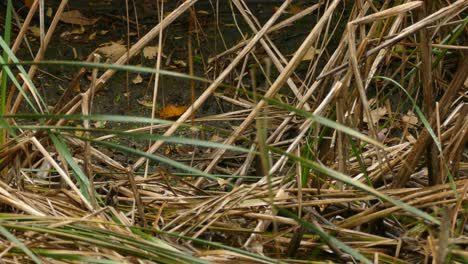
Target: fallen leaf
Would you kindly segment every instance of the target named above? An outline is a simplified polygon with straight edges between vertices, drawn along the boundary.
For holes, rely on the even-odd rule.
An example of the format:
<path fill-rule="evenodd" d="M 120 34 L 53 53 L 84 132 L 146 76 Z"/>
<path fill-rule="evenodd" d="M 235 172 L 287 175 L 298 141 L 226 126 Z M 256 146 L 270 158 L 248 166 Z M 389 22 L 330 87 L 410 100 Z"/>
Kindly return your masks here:
<path fill-rule="evenodd" d="M 288 9 L 289 9 L 289 13 L 294 14 L 294 15 L 301 12 L 303 9 L 302 7 L 297 5 L 293 5 L 291 4 Z"/>
<path fill-rule="evenodd" d="M 177 106 L 170 104 L 169 104 L 159 111 L 159 116 L 164 119 L 176 118 L 182 115 L 188 108 L 187 106 Z"/>
<path fill-rule="evenodd" d="M 26 7 L 27 6 L 29 8 L 31 8 L 34 2 L 34 0 L 25 0 L 24 2 Z"/>
<path fill-rule="evenodd" d="M 66 31 L 60 34 L 60 37 L 63 38 L 74 35 L 82 35 L 86 31 L 84 27 L 81 26 L 80 28 L 77 28 L 70 31 Z"/>
<path fill-rule="evenodd" d="M 95 40 L 96 36 L 96 34 L 98 33 L 94 32 L 93 33 L 89 35 L 88 40 Z"/>
<path fill-rule="evenodd" d="M 97 52 L 104 56 L 105 57 L 110 59 L 114 62 L 116 61 L 123 55 L 127 52 L 126 46 L 116 42 L 111 42 L 106 44 L 105 44 L 97 49 Z"/>
<path fill-rule="evenodd" d="M 79 25 L 83 26 L 92 25 L 96 23 L 99 19 L 98 18 L 94 19 L 90 19 L 83 16 L 79 10 L 73 10 L 71 11 L 63 12 L 61 16 L 60 20 L 65 23 Z"/>
<path fill-rule="evenodd" d="M 84 135 L 85 132 L 82 130 L 80 130 L 84 128 L 80 125 L 78 124 L 74 127 L 78 129 L 74 131 L 74 134 L 79 137 L 85 136 Z"/>
<path fill-rule="evenodd" d="M 41 37 L 40 36 L 40 28 L 36 26 L 30 26 L 29 25 L 28 30 L 33 34 L 31 35 L 37 38 Z"/>
<path fill-rule="evenodd" d="M 410 111 L 408 111 L 406 115 L 402 117 L 403 122 L 407 123 L 412 126 L 415 125 L 417 125 L 419 119 L 416 116 L 414 112 Z"/>
<path fill-rule="evenodd" d="M 133 84 L 138 84 L 142 83 L 143 79 L 139 73 L 132 81 Z"/>
<path fill-rule="evenodd" d="M 187 63 L 185 61 L 181 60 L 174 60 L 173 63 L 178 66 L 181 67 L 187 67 Z"/>
<path fill-rule="evenodd" d="M 94 127 L 97 128 L 105 128 L 107 121 L 105 120 L 101 121 L 97 121 L 94 123 Z"/>
<path fill-rule="evenodd" d="M 152 99 L 148 96 L 144 96 L 143 98 L 137 99 L 138 104 L 142 105 L 143 106 L 148 108 L 152 108 L 153 107 L 153 103 Z M 155 107 L 156 109 L 160 107 L 156 104 Z"/>
<path fill-rule="evenodd" d="M 48 17 L 52 17 L 53 11 L 54 10 L 50 7 L 48 7 L 46 12 L 46 16 Z"/>
<path fill-rule="evenodd" d="M 386 107 L 382 107 L 375 109 L 371 111 L 371 115 L 373 123 L 373 124 L 377 124 L 380 119 L 385 115 L 387 114 L 387 110 Z M 363 119 L 364 122 L 368 123 L 367 117 L 365 115 Z"/>
<path fill-rule="evenodd" d="M 317 56 L 316 55 L 320 54 L 320 49 L 317 49 L 313 47 L 311 47 L 306 53 L 303 58 L 302 61 L 309 61 L 313 59 L 313 58 Z"/>
<path fill-rule="evenodd" d="M 158 46 L 148 46 L 143 49 L 143 56 L 148 59 L 154 59 L 156 56 L 158 52 Z"/>
<path fill-rule="evenodd" d="M 215 134 L 216 135 L 214 135 L 208 140 L 211 142 L 217 142 L 219 143 L 223 141 L 224 139 L 221 137 Z"/>

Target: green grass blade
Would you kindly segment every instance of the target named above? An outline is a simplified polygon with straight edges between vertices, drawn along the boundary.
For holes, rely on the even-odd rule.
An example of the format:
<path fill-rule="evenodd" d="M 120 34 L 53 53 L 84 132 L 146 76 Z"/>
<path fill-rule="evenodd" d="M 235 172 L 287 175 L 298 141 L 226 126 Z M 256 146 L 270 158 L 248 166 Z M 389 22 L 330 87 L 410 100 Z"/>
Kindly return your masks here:
<path fill-rule="evenodd" d="M 1 221 L 0 224 L 0 233 L 12 242 L 14 243 L 26 254 L 36 263 L 38 264 L 42 263 L 40 259 L 20 241 L 4 227 L 1 225 Z"/>
<path fill-rule="evenodd" d="M 27 94 L 22 88 L 21 84 L 17 81 L 15 76 L 11 70 L 7 65 L 6 67 L 5 61 L 1 56 L 0 59 L 0 64 L 1 64 L 4 66 L 2 67 L 4 74 L 8 75 L 8 76 L 15 86 L 16 87 L 17 87 L 19 91 L 23 96 L 26 101 L 35 113 L 39 113 L 39 112 L 36 108 Z"/>
<path fill-rule="evenodd" d="M 191 145 L 209 148 L 220 148 L 243 153 L 250 153 L 250 150 L 248 149 L 236 146 L 228 145 L 221 143 L 195 139 L 180 137 L 170 137 L 157 134 L 141 133 L 127 132 L 119 130 L 111 129 L 96 129 L 94 128 L 88 129 L 81 127 L 59 126 L 34 125 L 30 126 L 26 125 L 8 125 L 8 126 L 4 123 L 0 123 L 0 128 L 5 128 L 10 127 L 19 128 L 25 130 L 31 130 L 36 131 L 40 130 L 55 131 L 73 131 L 94 132 L 112 134 L 122 137 L 143 140 L 159 140 L 163 141 L 167 143 Z"/>
<path fill-rule="evenodd" d="M 53 133 L 49 133 L 49 136 L 59 152 L 70 166 L 74 173 L 78 182 L 79 182 L 80 190 L 85 198 L 91 203 L 91 197 L 89 192 L 90 188 L 90 183 L 88 178 L 81 169 L 74 159 L 67 146 L 60 135 L 56 135 Z"/>
<path fill-rule="evenodd" d="M 107 69 L 111 70 L 120 71 L 125 71 L 139 73 L 147 73 L 156 74 L 156 73 L 167 76 L 186 79 L 194 80 L 207 83 L 213 82 L 204 78 L 193 76 L 187 74 L 175 72 L 164 70 L 158 70 L 154 68 L 140 66 L 124 65 L 120 65 L 105 63 L 99 63 L 76 61 L 61 61 L 57 60 L 51 61 L 44 61 L 46 60 L 38 62 L 30 61 L 20 61 L 6 64 L 5 62 L 0 63 L 1 66 L 24 65 L 36 65 L 59 66 L 77 67 L 90 68 Z"/>
<path fill-rule="evenodd" d="M 28 74 L 24 68 L 23 65 L 18 64 L 17 67 L 21 74 L 23 74 L 25 81 L 27 82 L 29 87 L 33 90 L 42 106 L 41 108 L 46 112 L 48 112 L 47 104 L 45 102 L 41 96 L 32 80 L 29 78 Z M 14 63 L 18 63 L 19 61 L 13 53 L 9 48 L 6 42 L 0 37 L 0 47 L 2 47 L 4 51 L 7 55 Z"/>
<path fill-rule="evenodd" d="M 0 115 L 1 115 L 5 114 L 6 106 L 6 97 L 7 99 L 6 92 L 8 83 L 7 80 L 7 75 L 4 70 L 2 73 L 0 77 L 1 82 L 0 89 Z M 12 1 L 8 0 L 7 5 L 7 9 L 4 11 L 6 12 L 5 17 L 5 27 L 4 38 L 6 42 L 6 43 L 10 43 L 11 35 L 11 25 L 12 15 L 11 17 L 12 9 Z M 1 146 L 4 142 L 4 131 L 0 129 L 0 144 Z M 5 50 L 3 53 L 3 60 L 6 61 L 8 60 L 8 55 Z"/>
<path fill-rule="evenodd" d="M 117 149 L 127 153 L 147 158 L 148 159 L 159 162 L 164 163 L 178 169 L 193 173 L 196 175 L 200 176 L 216 181 L 220 183 L 225 184 L 232 186 L 230 183 L 220 178 L 218 178 L 212 175 L 179 162 L 157 155 L 148 153 L 143 151 L 113 143 L 104 141 L 99 141 L 92 139 L 78 136 L 74 136 L 74 137 L 100 145 L 107 147 L 111 149 Z"/>

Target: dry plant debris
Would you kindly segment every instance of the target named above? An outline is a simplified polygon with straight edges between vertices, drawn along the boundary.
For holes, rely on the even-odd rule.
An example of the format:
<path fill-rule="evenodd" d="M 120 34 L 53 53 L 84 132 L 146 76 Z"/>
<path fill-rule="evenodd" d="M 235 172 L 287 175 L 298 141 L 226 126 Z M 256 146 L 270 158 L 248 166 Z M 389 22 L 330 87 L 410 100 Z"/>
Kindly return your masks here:
<path fill-rule="evenodd" d="M 199 1 L 136 3 L 141 7 L 123 17 L 109 14 L 98 17 L 76 10 L 67 10 L 68 0 L 57 1 L 48 23 L 43 23 L 45 9 L 37 1 L 25 1 L 29 11 L 13 31 L 11 47 L 1 38 L 3 74 L 11 87 L 3 86 L 0 159 L 0 259 L 5 263 L 451 263 L 467 263 L 468 137 L 468 47 L 466 43 L 468 1 L 374 1 L 362 0 L 282 1 L 278 6 L 261 0 Z M 109 18 L 124 23 L 126 36 L 96 47 L 80 62 L 48 62 L 46 54 L 54 34 L 64 36 L 57 26 L 68 25 L 68 36 L 78 29 L 77 37 L 66 41 L 91 40 L 112 34 L 112 30 L 93 28 Z M 52 106 L 44 95 L 44 71 L 55 66 L 73 67 L 73 77 Z M 124 110 L 111 114 L 105 110 L 106 90 L 115 104 L 130 104 L 135 88 L 145 86 L 149 95 L 133 101 L 133 107 L 144 106 L 146 116 L 123 115 Z M 162 92 L 174 89 L 160 85 L 167 78 L 183 80 L 191 102 L 178 98 L 172 102 L 158 102 Z M 19 55 L 28 39 L 36 39 L 32 65 L 20 63 L 31 59 Z M 135 14 L 153 9 L 151 26 L 143 31 Z M 138 59 L 152 62 L 150 67 L 135 66 Z M 108 91 L 117 85 L 127 88 L 121 93 Z M 171 35 L 171 30 L 181 25 L 186 30 Z M 113 63 L 97 65 L 102 60 L 99 53 Z M 121 80 L 120 71 L 135 73 Z M 239 38 L 234 41 L 224 40 L 228 33 Z M 215 50 L 205 50 L 216 41 Z M 74 58 L 80 58 L 79 51 L 73 50 Z M 97 5 L 114 1 L 90 2 Z M 195 94 L 195 83 L 201 87 Z M 0 17 L 6 26 L 7 17 Z"/>

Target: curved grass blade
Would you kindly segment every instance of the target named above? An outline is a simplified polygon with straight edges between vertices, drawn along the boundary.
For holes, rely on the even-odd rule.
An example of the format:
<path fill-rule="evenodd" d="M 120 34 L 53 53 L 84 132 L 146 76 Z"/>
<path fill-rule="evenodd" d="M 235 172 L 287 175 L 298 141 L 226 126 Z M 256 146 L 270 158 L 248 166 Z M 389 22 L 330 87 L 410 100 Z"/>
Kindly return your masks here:
<path fill-rule="evenodd" d="M 416 112 L 416 113 L 421 120 L 433 140 L 439 151 L 441 153 L 443 152 L 441 144 L 438 139 L 429 122 L 425 117 L 421 110 L 418 106 L 416 102 L 406 90 L 399 83 L 392 79 L 384 76 L 376 76 L 372 78 L 386 80 L 394 84 L 395 86 L 400 88 L 407 95 L 413 106 Z M 454 192 L 456 197 L 458 198 L 459 194 L 456 187 L 454 179 L 448 168 L 447 170 L 449 179 L 451 187 Z"/>
<path fill-rule="evenodd" d="M 354 187 L 381 199 L 397 206 L 404 210 L 422 218 L 423 219 L 437 225 L 440 225 L 440 221 L 432 216 L 418 209 L 400 201 L 392 198 L 378 191 L 377 190 L 351 178 L 350 177 L 339 172 L 317 163 L 285 152 L 281 150 L 274 148 L 269 148 L 273 151 L 286 156 L 291 159 L 302 163 L 310 167 L 319 172 L 329 176 L 334 179 Z"/>
<path fill-rule="evenodd" d="M 140 66 L 124 65 L 118 65 L 106 63 L 95 63 L 91 62 L 71 61 L 51 60 L 47 61 L 45 60 L 40 62 L 28 61 L 24 61 L 11 63 L 1 62 L 0 66 L 25 65 L 39 65 L 58 66 L 81 67 L 88 68 L 109 69 L 119 71 L 124 71 L 140 73 L 148 73 L 155 74 L 157 73 L 162 75 L 193 80 L 199 81 L 207 83 L 211 83 L 212 81 L 207 79 L 186 74 L 164 70 L 158 70 L 154 68 Z"/>
<path fill-rule="evenodd" d="M 57 120 L 61 119 L 82 121 L 86 120 L 95 121 L 107 121 L 118 122 L 137 123 L 160 124 L 167 124 L 169 125 L 175 123 L 174 121 L 170 121 L 162 119 L 144 117 L 132 116 L 108 115 L 67 115 L 45 114 L 17 114 L 13 115 L 6 115 L 2 116 L 5 118 L 28 119 L 28 120 L 35 119 L 46 119 Z"/>
<path fill-rule="evenodd" d="M 373 262 L 368 259 L 360 253 L 339 240 L 323 231 L 312 224 L 298 217 L 289 211 L 283 208 L 277 206 L 273 206 L 280 212 L 293 219 L 298 222 L 308 230 L 317 234 L 328 244 L 330 243 L 333 244 L 356 259 L 366 264 L 372 264 Z"/>
<path fill-rule="evenodd" d="M 369 137 L 357 131 L 343 125 L 335 122 L 326 118 L 318 116 L 304 110 L 296 108 L 287 104 L 278 101 L 270 98 L 261 98 L 266 101 L 270 104 L 276 105 L 289 111 L 303 116 L 325 126 L 329 127 L 360 139 L 363 141 L 373 145 L 381 149 L 385 149 L 384 145 L 376 140 Z"/>
<path fill-rule="evenodd" d="M 373 79 L 382 79 L 390 82 L 401 89 L 408 97 L 412 104 L 418 116 L 434 141 L 439 151 L 442 152 L 442 148 L 440 143 L 431 126 L 429 122 L 425 117 L 421 110 L 418 106 L 416 102 L 406 90 L 399 83 L 392 79 L 388 77 L 382 76 L 374 76 Z"/>
<path fill-rule="evenodd" d="M 119 130 L 111 129 L 96 129 L 94 128 L 88 129 L 81 127 L 57 126 L 35 125 L 31 126 L 25 125 L 9 125 L 16 128 L 20 128 L 24 130 L 43 130 L 52 131 L 50 130 L 59 131 L 59 130 L 66 131 L 72 131 L 95 132 L 113 134 L 128 138 L 140 139 L 144 140 L 148 139 L 155 140 L 160 140 L 168 143 L 181 144 L 193 145 L 202 147 L 213 148 L 221 148 L 233 151 L 244 153 L 248 153 L 252 152 L 248 149 L 236 146 L 228 145 L 221 143 L 202 140 L 180 137 L 169 137 L 156 134 L 141 133 L 127 132 Z M 5 126 L 0 123 L 0 128 L 3 128 Z"/>

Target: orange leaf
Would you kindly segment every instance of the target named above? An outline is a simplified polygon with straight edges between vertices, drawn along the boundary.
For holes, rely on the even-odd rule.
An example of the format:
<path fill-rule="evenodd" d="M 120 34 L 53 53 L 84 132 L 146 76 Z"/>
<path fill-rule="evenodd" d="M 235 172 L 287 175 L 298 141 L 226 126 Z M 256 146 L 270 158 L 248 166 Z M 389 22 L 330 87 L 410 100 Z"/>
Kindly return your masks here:
<path fill-rule="evenodd" d="M 32 4 L 33 6 L 34 0 L 25 0 L 24 2 L 27 7 L 30 8 L 31 8 Z"/>
<path fill-rule="evenodd" d="M 160 118 L 167 119 L 176 118 L 182 115 L 188 108 L 187 106 L 177 106 L 169 104 L 159 111 L 159 114 Z"/>

